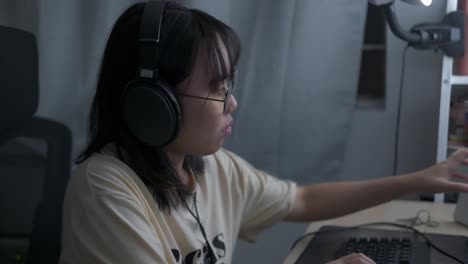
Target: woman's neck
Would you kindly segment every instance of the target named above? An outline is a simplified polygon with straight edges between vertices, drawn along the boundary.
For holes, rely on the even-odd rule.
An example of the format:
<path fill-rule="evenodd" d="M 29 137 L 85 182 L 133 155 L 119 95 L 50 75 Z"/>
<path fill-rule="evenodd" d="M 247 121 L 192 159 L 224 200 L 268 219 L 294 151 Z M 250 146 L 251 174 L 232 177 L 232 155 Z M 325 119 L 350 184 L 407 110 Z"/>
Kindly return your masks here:
<path fill-rule="evenodd" d="M 190 192 L 194 192 L 195 190 L 196 185 L 196 181 L 194 176 L 193 173 L 183 168 L 184 161 L 185 159 L 185 155 L 167 152 L 167 155 L 170 162 L 173 167 L 177 173 L 182 183 L 187 189 Z"/>

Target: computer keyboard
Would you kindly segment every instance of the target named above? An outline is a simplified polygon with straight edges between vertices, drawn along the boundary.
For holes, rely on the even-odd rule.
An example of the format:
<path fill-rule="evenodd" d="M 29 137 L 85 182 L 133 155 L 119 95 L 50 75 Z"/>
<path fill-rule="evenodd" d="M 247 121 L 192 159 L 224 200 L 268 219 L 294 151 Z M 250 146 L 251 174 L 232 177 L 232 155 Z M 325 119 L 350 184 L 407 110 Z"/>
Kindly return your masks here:
<path fill-rule="evenodd" d="M 322 226 L 316 235 L 308 243 L 301 255 L 294 264 L 326 263 L 337 259 L 351 253 L 360 252 L 370 257 L 378 264 L 454 264 L 461 263 L 435 250 L 432 250 L 427 241 L 421 236 L 414 232 L 398 230 L 377 229 L 367 228 L 350 228 L 335 226 Z M 442 250 L 465 263 L 468 263 L 468 238 L 463 236 L 425 233 L 425 236 L 435 245 Z"/>
<path fill-rule="evenodd" d="M 408 238 L 390 237 L 353 237 L 345 241 L 335 254 L 335 258 L 339 258 L 354 253 L 363 253 L 378 264 L 411 264 L 412 240 Z"/>
<path fill-rule="evenodd" d="M 295 264 L 326 263 L 352 253 L 362 253 L 369 257 L 378 264 L 452 264 L 452 262 L 447 262 L 447 258 L 442 258 L 442 262 L 437 261 L 433 262 L 431 258 L 431 251 L 429 246 L 423 238 L 415 233 L 406 231 L 365 228 L 346 228 L 334 226 L 322 226 L 319 231 L 308 244 L 301 256 Z M 442 245 L 454 239 L 443 239 Z M 460 242 L 460 246 L 465 245 Z M 461 252 L 464 256 L 464 251 Z"/>

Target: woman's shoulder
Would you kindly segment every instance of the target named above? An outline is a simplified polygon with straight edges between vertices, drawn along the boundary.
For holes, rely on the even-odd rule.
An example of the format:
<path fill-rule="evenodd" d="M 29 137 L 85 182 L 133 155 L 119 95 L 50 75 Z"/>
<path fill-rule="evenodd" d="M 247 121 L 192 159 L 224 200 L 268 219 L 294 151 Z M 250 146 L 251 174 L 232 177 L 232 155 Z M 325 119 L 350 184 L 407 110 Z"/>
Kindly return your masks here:
<path fill-rule="evenodd" d="M 90 192 L 94 194 L 112 194 L 119 195 L 140 188 L 137 182 L 138 178 L 132 169 L 110 152 L 103 151 L 99 153 L 95 153 L 76 167 L 70 180 L 70 188 L 78 189 L 84 192 Z"/>

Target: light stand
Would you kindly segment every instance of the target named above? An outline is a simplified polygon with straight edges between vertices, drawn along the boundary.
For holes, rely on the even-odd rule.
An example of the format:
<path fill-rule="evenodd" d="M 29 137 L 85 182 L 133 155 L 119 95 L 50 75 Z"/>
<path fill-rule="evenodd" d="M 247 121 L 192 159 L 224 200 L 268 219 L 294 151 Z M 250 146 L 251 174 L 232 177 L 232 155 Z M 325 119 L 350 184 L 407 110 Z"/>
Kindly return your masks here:
<path fill-rule="evenodd" d="M 412 47 L 416 49 L 441 49 L 447 56 L 454 57 L 460 57 L 464 55 L 465 27 L 465 14 L 461 11 L 455 11 L 448 14 L 439 22 L 433 22 L 417 24 L 410 29 L 410 31 L 405 31 L 398 22 L 394 5 L 394 0 L 369 0 L 369 3 L 384 8 L 386 19 L 393 34 L 399 38 L 405 41 Z M 414 4 L 421 4 L 428 5 L 432 2 L 429 0 L 406 0 L 404 1 Z"/>

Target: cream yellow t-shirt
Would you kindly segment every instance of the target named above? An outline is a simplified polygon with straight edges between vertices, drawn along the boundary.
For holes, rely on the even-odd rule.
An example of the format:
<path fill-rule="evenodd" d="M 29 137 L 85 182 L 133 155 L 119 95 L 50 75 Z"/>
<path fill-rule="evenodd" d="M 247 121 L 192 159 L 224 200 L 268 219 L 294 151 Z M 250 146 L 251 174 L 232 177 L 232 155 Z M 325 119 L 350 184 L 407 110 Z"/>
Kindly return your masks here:
<path fill-rule="evenodd" d="M 206 243 L 197 222 L 184 205 L 169 213 L 160 210 L 146 187 L 133 170 L 108 151 L 101 154 L 95 154 L 76 168 L 67 187 L 64 204 L 61 263 L 180 263 L 202 263 L 208 252 Z M 215 154 L 204 157 L 206 165 L 204 174 L 199 176 L 196 191 L 197 206 L 201 222 L 206 232 L 207 238 L 218 259 L 217 263 L 230 263 L 237 237 L 253 242 L 260 231 L 282 220 L 290 210 L 297 188 L 294 182 L 280 180 L 255 168 L 232 152 L 222 149 Z M 187 203 L 194 212 L 193 202 L 190 198 Z"/>

